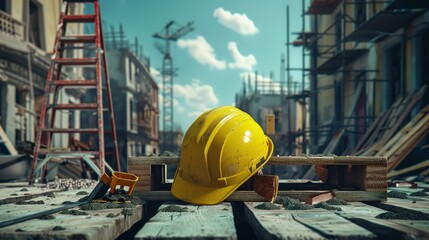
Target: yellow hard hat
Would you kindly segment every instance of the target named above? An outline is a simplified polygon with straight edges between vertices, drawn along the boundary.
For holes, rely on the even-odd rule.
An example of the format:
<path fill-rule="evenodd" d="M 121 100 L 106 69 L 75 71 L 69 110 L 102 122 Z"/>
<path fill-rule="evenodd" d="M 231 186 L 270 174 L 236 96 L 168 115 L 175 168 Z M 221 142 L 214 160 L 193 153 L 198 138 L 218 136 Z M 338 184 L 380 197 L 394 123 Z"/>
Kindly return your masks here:
<path fill-rule="evenodd" d="M 273 151 L 273 144 L 270 138 L 265 135 L 261 127 L 255 122 L 251 116 L 237 108 L 230 106 L 224 106 L 206 112 L 199 116 L 186 133 L 183 141 L 181 158 L 177 168 L 171 190 L 172 194 L 178 199 L 195 204 L 216 204 L 223 201 L 241 185 L 260 170 L 267 162 L 271 156 Z"/>

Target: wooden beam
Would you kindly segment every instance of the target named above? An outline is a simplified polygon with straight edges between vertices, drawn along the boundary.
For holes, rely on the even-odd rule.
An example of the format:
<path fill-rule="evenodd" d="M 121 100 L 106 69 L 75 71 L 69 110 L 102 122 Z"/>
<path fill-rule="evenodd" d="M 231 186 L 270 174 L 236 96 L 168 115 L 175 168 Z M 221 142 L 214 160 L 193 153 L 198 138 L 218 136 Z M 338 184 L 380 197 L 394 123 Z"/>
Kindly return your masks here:
<path fill-rule="evenodd" d="M 142 205 L 137 205 L 133 208 L 128 209 L 126 215 L 122 214 L 123 208 L 115 208 L 85 211 L 89 215 L 74 215 L 57 213 L 52 215 L 56 218 L 54 219 L 43 220 L 39 219 L 33 219 L 23 222 L 1 228 L 0 235 L 0 239 L 43 239 L 47 238 L 52 239 L 114 239 L 132 227 L 137 222 L 142 219 L 143 209 Z M 84 188 L 86 189 L 73 190 L 62 192 L 57 192 L 52 197 L 45 196 L 34 198 L 33 201 L 43 201 L 43 204 L 25 204 L 23 205 L 11 204 L 0 205 L 0 221 L 6 221 L 17 217 L 61 206 L 64 201 L 76 201 L 85 195 L 77 195 L 77 192 L 84 191 L 91 192 L 93 188 Z M 56 225 L 65 229 L 62 230 L 55 230 Z M 78 210 L 77 207 L 72 210 Z"/>
<path fill-rule="evenodd" d="M 237 235 L 234 223 L 234 217 L 231 205 L 230 203 L 221 203 L 217 205 L 205 206 L 170 204 L 164 204 L 160 206 L 156 215 L 150 219 L 136 235 L 134 238 L 135 240 L 146 239 L 237 239 Z"/>
<path fill-rule="evenodd" d="M 386 158 L 382 156 L 327 156 L 275 156 L 271 157 L 267 164 L 274 165 L 369 165 L 386 164 Z M 128 159 L 129 169 L 140 165 L 159 165 L 178 164 L 180 160 L 180 157 L 169 157 L 157 156 L 155 157 L 129 157 Z"/>
<path fill-rule="evenodd" d="M 356 201 L 384 201 L 387 199 L 386 192 L 380 192 L 358 191 L 335 191 L 336 197 L 344 200 L 353 202 Z M 144 201 L 173 201 L 178 200 L 172 195 L 170 191 L 144 191 L 142 192 L 136 192 L 135 195 L 139 196 Z M 230 201 L 228 202 L 236 201 L 257 202 L 261 202 L 265 201 L 264 199 L 253 191 L 244 191 L 238 190 L 231 194 L 225 201 Z M 305 201 L 309 196 L 322 193 L 327 191 L 295 191 L 279 191 L 277 196 L 286 196 Z"/>
<path fill-rule="evenodd" d="M 387 175 L 388 178 L 390 178 L 402 175 L 407 174 L 411 172 L 419 170 L 423 168 L 428 168 L 429 166 L 429 159 L 424 161 L 409 167 L 404 168 L 399 170 L 390 171 Z"/>
<path fill-rule="evenodd" d="M 260 239 L 323 239 L 323 236 L 300 223 L 295 220 L 292 215 L 292 211 L 286 211 L 283 209 L 271 210 L 259 209 L 254 207 L 262 202 L 244 202 L 244 212 L 247 219 L 249 223 L 256 235 Z"/>
<path fill-rule="evenodd" d="M 403 220 L 388 219 L 388 220 L 376 218 L 376 216 L 387 211 L 373 206 L 362 203 L 349 203 L 349 205 L 341 206 L 342 211 L 338 212 L 339 215 L 356 223 L 377 234 L 378 238 L 383 239 L 401 239 L 414 238 L 425 239 L 429 238 L 429 232 L 428 228 L 422 229 L 416 228 L 416 224 L 422 223 L 427 225 L 429 221 Z"/>

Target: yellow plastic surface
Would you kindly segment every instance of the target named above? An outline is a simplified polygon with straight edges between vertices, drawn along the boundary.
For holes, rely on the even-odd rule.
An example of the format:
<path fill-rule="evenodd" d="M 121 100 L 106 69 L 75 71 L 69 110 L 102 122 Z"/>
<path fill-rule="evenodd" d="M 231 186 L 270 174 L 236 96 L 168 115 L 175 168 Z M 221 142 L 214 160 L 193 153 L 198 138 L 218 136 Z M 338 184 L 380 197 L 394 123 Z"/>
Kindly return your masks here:
<path fill-rule="evenodd" d="M 270 138 L 265 135 L 261 127 L 255 122 L 251 116 L 235 107 L 229 106 L 224 106 L 204 113 L 198 117 L 188 130 L 185 135 L 182 147 L 182 155 L 176 172 L 171 191 L 174 196 L 184 201 L 196 204 L 216 204 L 224 200 L 242 184 L 255 174 L 264 166 L 271 156 L 273 151 L 273 144 Z"/>

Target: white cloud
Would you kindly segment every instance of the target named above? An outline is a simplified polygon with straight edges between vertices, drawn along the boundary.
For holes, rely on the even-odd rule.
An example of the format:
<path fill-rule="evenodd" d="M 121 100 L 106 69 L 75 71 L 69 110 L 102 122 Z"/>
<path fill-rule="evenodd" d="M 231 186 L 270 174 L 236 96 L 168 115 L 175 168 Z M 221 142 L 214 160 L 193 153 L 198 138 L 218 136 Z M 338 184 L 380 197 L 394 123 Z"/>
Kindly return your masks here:
<path fill-rule="evenodd" d="M 197 80 L 193 80 L 191 84 L 187 84 L 183 85 L 177 84 L 174 85 L 174 92 L 175 96 L 179 99 L 183 99 L 186 106 L 185 106 L 188 111 L 188 116 L 193 117 L 197 116 L 206 111 L 214 107 L 219 101 L 216 95 L 215 95 L 213 87 L 207 84 L 203 84 Z"/>
<path fill-rule="evenodd" d="M 161 78 L 161 73 L 156 69 L 152 67 L 150 67 L 150 72 L 151 76 L 155 79 L 157 79 Z"/>
<path fill-rule="evenodd" d="M 177 45 L 181 48 L 187 48 L 190 55 L 201 64 L 208 65 L 212 68 L 219 69 L 225 69 L 226 65 L 225 61 L 217 59 L 214 50 L 210 44 L 206 40 L 203 36 L 198 36 L 194 39 L 188 39 L 184 40 L 180 39 L 177 41 Z"/>
<path fill-rule="evenodd" d="M 259 92 L 270 93 L 280 93 L 281 89 L 281 83 L 277 82 L 272 79 L 268 77 L 265 77 L 261 75 L 258 75 L 257 78 L 256 77 L 256 74 L 253 72 L 245 72 L 240 74 L 240 78 L 247 83 L 250 75 L 251 86 L 254 91 L 255 89 L 255 80 L 256 78 L 257 79 L 257 89 Z M 286 88 L 284 88 L 284 91 L 286 91 Z"/>
<path fill-rule="evenodd" d="M 234 42 L 229 42 L 228 44 L 228 48 L 231 53 L 233 57 L 234 61 L 233 63 L 229 63 L 229 67 L 232 69 L 241 69 L 245 70 L 252 71 L 253 66 L 256 65 L 257 62 L 255 58 L 252 54 L 246 55 L 248 56 L 243 56 L 240 52 L 237 47 L 237 44 Z"/>
<path fill-rule="evenodd" d="M 248 18 L 246 14 L 235 13 L 231 13 L 230 11 L 225 10 L 222 8 L 216 8 L 213 14 L 214 17 L 218 18 L 219 23 L 230 29 L 243 35 L 253 35 L 259 32 L 258 28 L 255 26 L 252 20 Z"/>

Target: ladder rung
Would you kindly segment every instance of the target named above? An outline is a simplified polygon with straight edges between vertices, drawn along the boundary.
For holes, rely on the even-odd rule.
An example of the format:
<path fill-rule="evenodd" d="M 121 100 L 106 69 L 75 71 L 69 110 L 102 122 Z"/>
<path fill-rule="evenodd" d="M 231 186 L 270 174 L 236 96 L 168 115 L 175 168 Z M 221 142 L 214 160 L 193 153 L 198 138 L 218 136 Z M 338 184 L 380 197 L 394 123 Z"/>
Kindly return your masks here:
<path fill-rule="evenodd" d="M 63 19 L 65 23 L 81 23 L 94 22 L 95 20 L 95 15 L 93 14 L 89 14 L 91 15 L 65 15 Z"/>
<path fill-rule="evenodd" d="M 97 109 L 97 104 L 95 103 L 81 103 L 79 104 L 52 104 L 48 105 L 48 108 L 59 109 L 65 109 L 63 110 L 70 109 L 68 110 L 76 109 L 80 110 L 81 109 Z"/>
<path fill-rule="evenodd" d="M 97 85 L 97 81 L 95 80 L 55 80 L 57 81 L 52 81 L 51 84 L 59 86 L 95 86 Z"/>
<path fill-rule="evenodd" d="M 79 129 L 65 128 L 67 129 L 61 128 L 46 128 L 41 130 L 45 132 L 58 133 L 96 133 L 99 131 L 98 128 L 93 128 Z"/>
<path fill-rule="evenodd" d="M 72 158 L 73 154 L 75 154 L 75 157 L 80 157 L 79 154 L 92 155 L 99 155 L 99 152 L 97 151 L 70 151 L 66 150 L 50 149 L 40 149 L 39 153 L 42 154 L 61 155 L 67 155 L 67 158 Z"/>
<path fill-rule="evenodd" d="M 78 43 L 94 43 L 96 39 L 96 36 L 94 35 L 70 35 L 68 36 L 64 36 L 60 37 L 60 41 L 63 43 L 69 44 Z"/>
<path fill-rule="evenodd" d="M 60 50 L 78 50 L 82 49 L 89 50 L 94 50 L 98 49 L 94 46 L 68 46 L 64 47 L 57 48 Z"/>
<path fill-rule="evenodd" d="M 57 59 L 53 59 L 53 62 L 58 64 L 67 65 L 92 65 L 97 63 L 97 58 L 55 58 Z"/>

